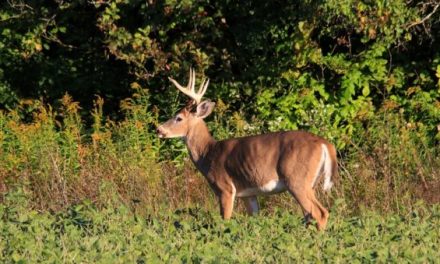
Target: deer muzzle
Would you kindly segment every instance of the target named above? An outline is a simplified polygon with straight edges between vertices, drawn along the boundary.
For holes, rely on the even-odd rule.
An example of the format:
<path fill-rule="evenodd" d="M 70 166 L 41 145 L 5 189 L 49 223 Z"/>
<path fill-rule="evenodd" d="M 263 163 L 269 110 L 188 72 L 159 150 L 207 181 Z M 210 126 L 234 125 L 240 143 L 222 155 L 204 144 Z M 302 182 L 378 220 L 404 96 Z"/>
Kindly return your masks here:
<path fill-rule="evenodd" d="M 164 127 L 160 126 L 156 129 L 156 134 L 157 134 L 159 138 L 166 138 L 166 131 L 162 128 Z"/>

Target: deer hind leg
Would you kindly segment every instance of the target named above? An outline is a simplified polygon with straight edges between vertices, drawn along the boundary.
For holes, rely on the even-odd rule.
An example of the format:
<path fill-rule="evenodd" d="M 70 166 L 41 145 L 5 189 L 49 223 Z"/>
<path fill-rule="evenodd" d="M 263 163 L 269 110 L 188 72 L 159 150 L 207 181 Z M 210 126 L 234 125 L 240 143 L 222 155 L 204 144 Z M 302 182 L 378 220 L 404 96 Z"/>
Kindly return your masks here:
<path fill-rule="evenodd" d="M 248 215 L 253 216 L 257 215 L 259 210 L 259 208 L 258 201 L 256 196 L 250 196 L 252 197 L 247 197 L 243 198 L 243 200 L 245 203 L 246 210 L 248 214 Z"/>
<path fill-rule="evenodd" d="M 318 209 L 317 214 L 318 214 L 316 218 L 318 230 L 324 230 L 327 224 L 329 216 L 329 213 L 327 209 L 322 206 L 322 205 L 317 199 L 315 195 L 313 190 L 310 190 L 310 193 L 311 199 L 317 209 Z M 312 217 L 314 217 L 313 215 L 312 213 Z"/>
<path fill-rule="evenodd" d="M 301 207 L 304 214 L 306 224 L 310 221 L 310 217 L 317 221 L 317 230 L 324 230 L 326 226 L 328 219 L 329 215 L 328 211 L 324 208 L 316 198 L 314 193 L 311 188 L 304 187 L 302 188 L 289 188 L 289 190 L 297 201 Z"/>
<path fill-rule="evenodd" d="M 302 208 L 306 222 L 312 218 L 316 220 L 318 230 L 322 230 L 325 229 L 329 215 L 328 211 L 322 206 L 320 202 L 316 199 L 313 187 L 313 181 L 321 172 L 323 159 L 326 159 L 321 148 L 314 148 L 306 151 L 290 153 L 290 155 L 287 155 L 280 161 L 278 173 L 282 179 L 284 179 L 287 189 L 294 197 Z M 305 163 L 300 161 L 307 161 Z"/>

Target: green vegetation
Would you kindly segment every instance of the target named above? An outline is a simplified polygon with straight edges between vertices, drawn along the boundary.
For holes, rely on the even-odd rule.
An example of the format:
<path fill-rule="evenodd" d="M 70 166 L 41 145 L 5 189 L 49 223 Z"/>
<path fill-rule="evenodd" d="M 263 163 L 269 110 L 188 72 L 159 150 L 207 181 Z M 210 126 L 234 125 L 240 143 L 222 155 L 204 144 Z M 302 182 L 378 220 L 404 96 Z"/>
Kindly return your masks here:
<path fill-rule="evenodd" d="M 0 4 L 0 262 L 13 262 L 139 262 L 265 262 L 305 260 L 312 262 L 435 262 L 439 257 L 440 149 L 440 4 L 431 0 L 409 1 L 397 0 L 289 1 L 161 1 L 119 0 L 97 1 L 36 1 L 8 0 Z M 240 200 L 233 221 L 220 221 L 216 200 L 203 178 L 190 163 L 183 143 L 179 140 L 159 141 L 154 132 L 157 124 L 171 116 L 182 104 L 181 97 L 168 81 L 170 76 L 180 81 L 186 79 L 189 66 L 212 80 L 206 96 L 216 102 L 216 110 L 208 122 L 215 137 L 219 139 L 285 129 L 304 129 L 327 138 L 337 146 L 340 163 L 340 176 L 331 194 L 319 193 L 326 206 L 332 208 L 328 232 L 319 233 L 302 225 L 298 205 L 287 195 L 260 198 L 264 213 L 256 218 L 244 217 Z"/>
<path fill-rule="evenodd" d="M 0 163 L 3 194 L 20 188 L 29 193 L 31 207 L 43 210 L 59 210 L 88 199 L 100 206 L 124 204 L 135 207 L 142 211 L 158 212 L 165 205 L 175 209 L 203 201 L 202 207 L 214 209 L 215 201 L 203 177 L 196 172 L 181 141 L 161 141 L 151 132 L 158 117 L 148 110 L 149 103 L 147 91 L 139 90 L 132 99 L 125 100 L 122 105 L 126 119 L 117 122 L 104 118 L 102 111 L 103 100 L 98 98 L 92 111 L 93 122 L 86 132 L 78 112 L 78 105 L 68 96 L 62 97 L 60 110 L 56 111 L 38 101 L 31 102 L 5 114 L 0 114 Z M 387 212 L 399 212 L 404 208 L 410 208 L 421 199 L 431 203 L 438 203 L 439 196 L 437 190 L 439 184 L 440 162 L 437 148 L 430 147 L 430 137 L 422 124 L 412 124 L 405 121 L 403 113 L 383 113 L 370 120 L 369 128 L 350 141 L 350 147 L 341 159 L 340 178 L 334 191 L 325 198 L 330 205 L 335 198 L 346 199 L 351 205 L 347 213 L 359 211 L 362 207 Z M 276 198 L 266 202 L 282 203 L 285 208 L 296 208 L 290 200 L 286 203 Z M 231 133 L 227 129 L 218 127 L 219 123 L 213 122 L 213 132 Z M 28 122 L 21 119 L 28 109 L 32 109 Z M 232 118 L 229 124 L 241 122 Z"/>
<path fill-rule="evenodd" d="M 153 216 L 141 217 L 135 215 L 126 207 L 97 210 L 88 203 L 54 214 L 26 211 L 20 203 L 13 206 L 7 201 L 5 205 L 0 205 L 0 216 L 3 220 L 0 224 L 0 261 L 8 262 L 101 263 L 159 263 L 203 262 L 207 263 L 254 262 L 258 263 L 291 262 L 399 262 L 435 263 L 439 258 L 438 245 L 440 241 L 440 207 L 436 206 L 429 209 L 419 207 L 409 213 L 385 216 L 370 212 L 364 213 L 362 217 L 343 217 L 336 209 L 342 206 L 334 207 L 329 229 L 324 233 L 316 233 L 313 228 L 305 228 L 300 217 L 281 210 L 250 218 L 239 215 L 232 221 L 222 221 L 218 215 L 198 208 L 190 208 Z M 20 194 L 15 194 L 13 201 L 19 200 Z"/>
<path fill-rule="evenodd" d="M 98 99 L 92 112 L 94 120 L 89 133 L 83 134 L 77 104 L 67 96 L 62 99 L 60 113 L 36 101 L 20 110 L 0 115 L 1 135 L 1 172 L 3 193 L 0 205 L 0 258 L 6 262 L 110 262 L 222 262 L 329 261 L 382 261 L 435 262 L 438 256 L 440 214 L 438 202 L 439 157 L 436 150 L 425 145 L 427 137 L 423 130 L 403 122 L 402 114 L 385 113 L 373 120 L 369 129 L 359 135 L 359 141 L 353 141 L 351 150 L 341 161 L 341 170 L 337 185 L 329 196 L 322 194 L 327 206 L 331 206 L 331 216 L 327 232 L 317 233 L 315 227 L 305 228 L 297 205 L 288 194 L 260 199 L 264 209 L 260 216 L 254 218 L 243 216 L 243 206 L 238 200 L 236 212 L 232 221 L 221 221 L 215 200 L 205 181 L 184 158 L 188 154 L 182 153 L 170 162 L 166 157 L 180 150 L 180 146 L 163 145 L 151 133 L 149 127 L 157 119 L 143 106 L 148 105 L 148 95 L 140 90 L 133 99 L 124 101 L 125 120 L 118 122 L 107 120 L 102 116 L 102 100 Z M 23 122 L 19 117 L 27 108 L 34 108 L 32 122 Z M 407 148 L 402 152 L 402 144 Z"/>

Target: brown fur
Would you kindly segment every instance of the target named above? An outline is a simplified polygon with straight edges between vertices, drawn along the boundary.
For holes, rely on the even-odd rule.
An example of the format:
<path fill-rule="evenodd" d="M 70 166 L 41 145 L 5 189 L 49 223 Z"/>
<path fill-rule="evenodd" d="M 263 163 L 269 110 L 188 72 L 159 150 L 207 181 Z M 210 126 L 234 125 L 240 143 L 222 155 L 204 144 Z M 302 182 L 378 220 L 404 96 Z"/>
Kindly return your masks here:
<path fill-rule="evenodd" d="M 322 145 L 327 146 L 332 164 L 332 175 L 337 174 L 337 168 L 336 151 L 333 145 L 324 139 L 310 133 L 302 131 L 295 131 L 277 132 L 239 138 L 234 138 L 221 141 L 216 141 L 209 132 L 203 118 L 209 115 L 210 111 L 202 117 L 184 108 L 174 117 L 158 128 L 158 134 L 163 137 L 183 137 L 186 143 L 192 160 L 199 171 L 204 175 L 220 201 L 220 208 L 223 218 L 228 219 L 232 216 L 235 195 L 245 189 L 261 187 L 273 180 L 282 180 L 288 190 L 299 203 L 306 218 L 313 217 L 317 222 L 317 226 L 320 231 L 325 228 L 329 214 L 316 198 L 312 184 L 319 168 L 322 154 Z M 250 202 L 256 196 L 249 196 L 246 200 L 246 207 L 249 214 L 253 213 Z M 182 120 L 177 122 L 177 117 Z"/>

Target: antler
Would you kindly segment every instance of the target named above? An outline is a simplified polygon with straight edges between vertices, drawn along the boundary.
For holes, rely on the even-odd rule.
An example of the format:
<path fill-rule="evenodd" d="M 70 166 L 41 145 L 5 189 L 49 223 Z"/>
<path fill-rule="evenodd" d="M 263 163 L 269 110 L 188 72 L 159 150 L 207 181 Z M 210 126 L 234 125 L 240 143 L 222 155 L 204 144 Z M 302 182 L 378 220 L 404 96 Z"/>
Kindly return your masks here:
<path fill-rule="evenodd" d="M 195 71 L 191 68 L 190 67 L 189 80 L 188 85 L 185 87 L 181 86 L 177 81 L 169 77 L 169 80 L 182 92 L 188 96 L 192 99 L 198 104 L 200 103 L 201 99 L 205 93 L 209 84 L 209 79 L 204 79 L 201 84 L 199 89 L 196 93 L 195 90 L 195 82 L 196 76 Z"/>

